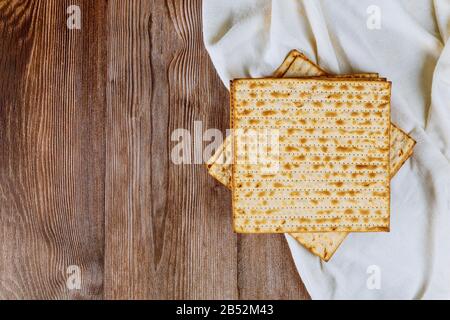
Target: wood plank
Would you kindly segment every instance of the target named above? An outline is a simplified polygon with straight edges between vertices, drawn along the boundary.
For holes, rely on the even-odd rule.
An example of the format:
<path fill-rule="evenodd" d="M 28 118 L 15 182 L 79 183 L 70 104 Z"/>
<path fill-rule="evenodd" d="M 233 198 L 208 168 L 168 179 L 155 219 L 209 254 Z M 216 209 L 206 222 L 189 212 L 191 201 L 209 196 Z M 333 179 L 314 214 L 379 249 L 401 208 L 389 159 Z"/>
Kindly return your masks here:
<path fill-rule="evenodd" d="M 0 285 L 0 299 L 89 298 L 101 298 L 103 282 L 104 142 L 104 90 L 105 68 L 103 40 L 105 1 L 77 1 L 85 18 L 82 31 L 70 31 L 66 26 L 66 11 L 71 1 L 0 1 L 0 151 Z M 66 287 L 67 269 L 72 264 L 81 268 L 82 285 L 80 290 L 70 290 Z"/>
<path fill-rule="evenodd" d="M 194 120 L 202 121 L 205 128 L 223 125 L 228 103 L 227 94 L 216 75 L 203 46 L 201 34 L 201 1 L 129 1 L 109 0 L 108 96 L 106 134 L 106 222 L 105 293 L 107 298 L 164 299 L 224 299 L 237 298 L 237 273 L 236 236 L 232 234 L 229 212 L 229 196 L 223 197 L 221 189 L 207 174 L 203 165 L 175 165 L 170 160 L 170 150 L 177 143 L 171 142 L 171 132 L 181 127 L 193 133 Z"/>
<path fill-rule="evenodd" d="M 238 243 L 238 259 L 239 263 L 238 274 L 238 283 L 240 290 L 240 299 L 265 299 L 308 300 L 310 297 L 300 278 L 295 266 L 287 243 L 284 235 L 276 234 L 270 235 L 240 235 Z"/>

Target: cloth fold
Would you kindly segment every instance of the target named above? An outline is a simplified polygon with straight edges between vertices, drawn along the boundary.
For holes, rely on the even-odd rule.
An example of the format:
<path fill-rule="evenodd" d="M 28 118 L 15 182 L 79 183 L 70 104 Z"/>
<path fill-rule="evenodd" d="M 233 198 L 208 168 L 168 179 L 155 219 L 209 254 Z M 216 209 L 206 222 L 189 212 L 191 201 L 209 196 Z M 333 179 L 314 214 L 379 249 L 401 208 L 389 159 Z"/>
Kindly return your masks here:
<path fill-rule="evenodd" d="M 391 232 L 384 234 L 352 234 L 329 263 L 323 263 L 292 239 L 287 237 L 296 266 L 313 299 L 450 299 L 450 41 L 450 0 L 377 0 L 346 1 L 318 0 L 311 1 L 277 0 L 205 0 L 203 6 L 203 29 L 205 45 L 222 80 L 227 87 L 230 79 L 244 77 L 263 77 L 270 74 L 291 49 L 298 49 L 330 73 L 377 72 L 393 82 L 392 120 L 413 137 L 418 142 L 411 160 L 405 164 L 391 184 Z M 368 282 L 378 275 L 380 287 L 373 288 Z M 378 20 L 379 29 L 369 24 L 367 19 Z"/>

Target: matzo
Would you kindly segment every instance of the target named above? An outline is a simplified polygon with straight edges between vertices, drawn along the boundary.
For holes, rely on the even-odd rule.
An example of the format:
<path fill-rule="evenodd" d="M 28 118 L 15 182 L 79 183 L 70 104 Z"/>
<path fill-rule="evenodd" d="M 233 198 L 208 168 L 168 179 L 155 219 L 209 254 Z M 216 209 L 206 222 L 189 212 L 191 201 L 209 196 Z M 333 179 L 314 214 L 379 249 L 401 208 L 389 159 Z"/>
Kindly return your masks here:
<path fill-rule="evenodd" d="M 294 238 L 314 254 L 318 256 L 325 261 L 329 260 L 347 235 L 345 232 L 329 232 L 325 233 L 297 233 L 291 234 Z M 391 155 L 390 172 L 392 178 L 404 162 L 408 159 L 412 152 L 415 144 L 415 141 L 405 133 L 391 124 L 391 146 L 390 151 Z M 231 172 L 232 168 L 231 147 L 231 139 L 227 139 L 208 162 L 208 170 L 210 174 L 227 187 L 231 189 Z M 293 50 L 278 69 L 275 74 L 280 77 L 286 74 L 300 77 L 303 75 L 300 70 L 307 70 L 312 69 L 317 71 L 317 75 L 324 75 L 326 73 L 303 56 L 300 52 Z M 377 74 L 359 74 L 357 75 L 348 75 L 340 77 L 377 77 Z M 311 76 L 315 73 L 307 73 Z"/>
<path fill-rule="evenodd" d="M 329 232 L 372 232 L 389 230 L 389 147 L 390 125 L 390 83 L 378 80 L 328 79 L 286 79 L 241 79 L 233 81 L 231 87 L 232 127 L 234 131 L 234 161 L 232 181 L 234 230 L 240 233 Z M 255 134 L 258 139 L 276 131 L 279 135 L 279 154 L 275 157 L 271 154 L 261 163 L 251 158 Z"/>

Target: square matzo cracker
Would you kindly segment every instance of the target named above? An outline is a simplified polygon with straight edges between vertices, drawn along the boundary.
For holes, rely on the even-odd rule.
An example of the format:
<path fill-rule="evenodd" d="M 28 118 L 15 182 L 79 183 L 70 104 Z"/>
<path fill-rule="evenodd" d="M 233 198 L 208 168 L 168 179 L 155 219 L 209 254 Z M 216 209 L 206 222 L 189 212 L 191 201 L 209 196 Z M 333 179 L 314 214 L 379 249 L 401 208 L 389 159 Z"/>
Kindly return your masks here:
<path fill-rule="evenodd" d="M 234 130 L 233 204 L 234 231 L 242 233 L 325 232 L 372 232 L 389 230 L 389 179 L 390 94 L 391 83 L 379 80 L 334 79 L 242 79 L 233 81 L 231 86 L 232 126 Z M 279 137 L 279 154 L 264 156 L 262 163 L 259 158 L 259 142 L 261 137 L 273 136 L 275 131 Z M 258 152 L 255 159 L 255 147 Z"/>

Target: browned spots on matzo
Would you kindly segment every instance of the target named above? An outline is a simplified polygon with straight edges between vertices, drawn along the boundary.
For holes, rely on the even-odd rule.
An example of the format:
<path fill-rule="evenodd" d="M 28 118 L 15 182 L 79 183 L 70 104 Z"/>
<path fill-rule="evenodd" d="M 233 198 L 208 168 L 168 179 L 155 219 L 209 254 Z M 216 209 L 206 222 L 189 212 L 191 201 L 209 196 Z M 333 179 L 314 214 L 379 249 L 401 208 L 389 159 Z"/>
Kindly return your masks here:
<path fill-rule="evenodd" d="M 251 82 L 249 85 L 249 89 L 253 89 L 264 88 L 268 86 L 270 84 L 263 82 L 258 82 L 254 81 L 256 82 Z"/>
<path fill-rule="evenodd" d="M 342 94 L 340 93 L 333 93 L 329 95 L 326 97 L 329 99 L 338 99 L 342 98 Z"/>
<path fill-rule="evenodd" d="M 274 184 L 273 182 L 273 187 L 276 188 L 283 188 L 285 185 L 279 182 L 275 182 Z"/>
<path fill-rule="evenodd" d="M 270 93 L 273 98 L 286 98 L 290 96 L 290 93 L 278 92 L 279 91 L 274 91 Z"/>
<path fill-rule="evenodd" d="M 289 128 L 287 131 L 288 136 L 290 136 L 294 135 L 297 131 L 297 129 Z"/>
<path fill-rule="evenodd" d="M 382 157 L 378 157 L 368 156 L 367 159 L 367 161 L 372 162 L 383 162 L 384 160 L 384 158 Z"/>
<path fill-rule="evenodd" d="M 277 111 L 271 110 L 266 110 L 262 112 L 262 115 L 266 117 L 276 115 L 277 113 Z"/>
<path fill-rule="evenodd" d="M 345 191 L 338 191 L 337 194 L 338 196 L 343 197 L 348 196 L 353 197 L 359 193 L 359 191 L 349 190 Z"/>
<path fill-rule="evenodd" d="M 318 108 L 322 107 L 323 103 L 322 105 L 322 102 L 318 101 L 314 101 L 313 104 L 313 106 Z"/>
<path fill-rule="evenodd" d="M 353 152 L 354 150 L 354 148 L 350 146 L 349 147 L 339 146 L 337 148 L 336 146 L 336 151 L 339 152 Z"/>
<path fill-rule="evenodd" d="M 305 99 L 309 99 L 311 98 L 311 94 L 310 94 L 306 92 L 302 92 L 299 94 L 300 98 L 307 100 Z"/>

